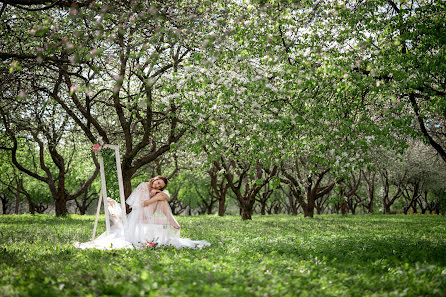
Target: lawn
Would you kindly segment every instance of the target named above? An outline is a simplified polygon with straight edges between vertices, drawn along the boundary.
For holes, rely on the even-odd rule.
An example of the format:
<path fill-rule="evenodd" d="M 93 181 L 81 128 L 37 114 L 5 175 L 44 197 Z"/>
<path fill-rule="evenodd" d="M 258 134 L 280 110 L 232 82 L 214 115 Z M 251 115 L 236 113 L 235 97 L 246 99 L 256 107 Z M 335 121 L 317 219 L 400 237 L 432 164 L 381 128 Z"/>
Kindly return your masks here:
<path fill-rule="evenodd" d="M 93 228 L 94 216 L 72 216 L 61 218 L 45 215 L 28 216 L 0 216 L 0 295 L 5 296 L 368 296 L 446 296 L 446 217 L 433 215 L 391 216 L 372 215 L 354 216 L 322 215 L 312 219 L 282 215 L 264 216 L 254 216 L 252 221 L 244 222 L 237 216 L 216 217 L 212 216 L 177 217 L 182 227 L 182 237 L 209 240 L 212 247 L 199 250 L 164 248 L 114 251 L 78 250 L 72 246 L 72 242 L 89 240 Z M 98 232 L 104 232 L 105 226 L 103 217 Z"/>

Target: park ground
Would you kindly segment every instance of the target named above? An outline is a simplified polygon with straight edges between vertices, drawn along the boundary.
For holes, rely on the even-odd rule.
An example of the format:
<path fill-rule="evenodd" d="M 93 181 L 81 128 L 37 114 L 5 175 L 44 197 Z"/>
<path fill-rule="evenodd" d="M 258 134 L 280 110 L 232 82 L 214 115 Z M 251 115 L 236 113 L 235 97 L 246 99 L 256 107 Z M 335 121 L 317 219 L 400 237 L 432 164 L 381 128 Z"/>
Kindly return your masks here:
<path fill-rule="evenodd" d="M 299 216 L 276 215 L 266 216 L 254 216 L 252 221 L 243 221 L 237 216 L 216 217 L 212 216 L 177 217 L 182 227 L 181 236 L 193 239 L 203 239 L 211 242 L 211 247 L 200 250 L 180 249 L 161 247 L 138 250 L 79 250 L 73 247 L 73 242 L 90 240 L 95 216 L 83 216 L 73 215 L 62 218 L 48 215 L 6 215 L 0 217 L 0 296 L 7 296 L 446 296 L 446 217 L 434 215 L 369 215 L 353 216 L 323 215 L 310 219 Z M 104 232 L 104 217 L 97 232 Z"/>

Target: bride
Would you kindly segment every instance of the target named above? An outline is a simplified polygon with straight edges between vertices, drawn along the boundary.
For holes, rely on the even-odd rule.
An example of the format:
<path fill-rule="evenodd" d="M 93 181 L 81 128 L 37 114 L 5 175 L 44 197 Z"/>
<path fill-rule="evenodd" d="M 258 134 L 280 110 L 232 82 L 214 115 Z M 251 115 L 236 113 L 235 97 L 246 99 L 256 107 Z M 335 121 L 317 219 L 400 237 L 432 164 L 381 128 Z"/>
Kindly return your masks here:
<path fill-rule="evenodd" d="M 169 192 L 165 189 L 169 180 L 163 176 L 158 176 L 153 178 L 148 182 L 140 183 L 125 202 L 133 209 L 127 217 L 126 225 L 122 225 L 122 213 L 121 209 L 116 201 L 110 198 L 107 199 L 110 221 L 110 231 L 108 235 L 104 233 L 94 240 L 84 243 L 74 242 L 75 246 L 83 249 L 87 248 L 108 249 L 137 248 L 152 247 L 156 245 L 171 245 L 178 249 L 183 247 L 194 248 L 200 248 L 211 245 L 206 241 L 195 241 L 185 238 L 180 238 L 180 226 L 172 214 L 168 201 L 170 198 Z"/>

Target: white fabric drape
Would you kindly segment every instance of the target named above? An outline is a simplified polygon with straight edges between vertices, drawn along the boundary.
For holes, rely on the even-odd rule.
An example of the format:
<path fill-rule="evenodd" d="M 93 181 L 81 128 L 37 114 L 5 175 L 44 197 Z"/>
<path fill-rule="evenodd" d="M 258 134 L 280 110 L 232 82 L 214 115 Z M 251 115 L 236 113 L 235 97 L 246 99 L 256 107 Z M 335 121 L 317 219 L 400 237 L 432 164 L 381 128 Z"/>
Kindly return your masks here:
<path fill-rule="evenodd" d="M 94 240 L 83 243 L 75 242 L 75 246 L 83 249 L 87 248 L 108 249 L 135 248 L 142 248 L 149 244 L 166 245 L 171 245 L 178 249 L 183 247 L 192 248 L 200 248 L 211 245 L 206 240 L 195 241 L 185 238 L 180 238 L 180 230 L 173 227 L 179 226 L 173 215 L 170 207 L 167 201 L 158 201 L 143 208 L 143 203 L 151 198 L 148 189 L 147 183 L 142 183 L 131 193 L 126 202 L 132 209 L 127 217 L 127 221 L 124 227 L 122 223 L 122 212 L 118 203 L 114 200 L 110 198 L 107 199 L 110 216 L 111 229 L 109 235 L 104 233 Z M 168 190 L 162 191 L 169 196 Z"/>

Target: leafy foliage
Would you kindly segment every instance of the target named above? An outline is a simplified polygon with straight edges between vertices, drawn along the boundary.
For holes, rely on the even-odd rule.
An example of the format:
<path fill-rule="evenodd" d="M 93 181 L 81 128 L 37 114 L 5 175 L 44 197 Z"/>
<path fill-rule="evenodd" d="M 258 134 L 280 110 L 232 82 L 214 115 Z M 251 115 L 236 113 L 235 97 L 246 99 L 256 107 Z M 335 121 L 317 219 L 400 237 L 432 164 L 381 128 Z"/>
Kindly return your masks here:
<path fill-rule="evenodd" d="M 102 148 L 101 153 L 103 158 L 104 166 L 105 177 L 107 189 L 107 195 L 112 198 L 119 202 L 120 202 L 119 186 L 117 174 L 116 163 L 115 151 L 111 149 L 107 148 Z"/>

